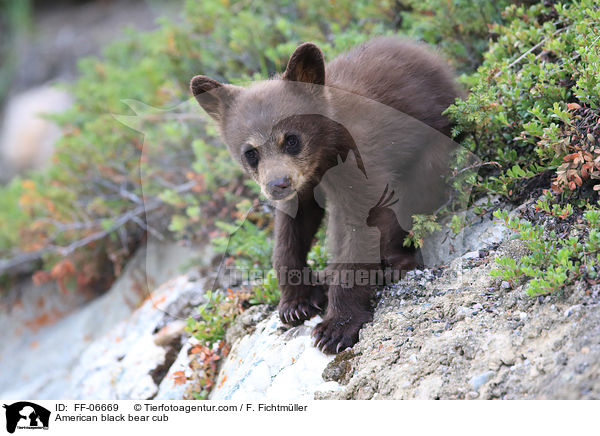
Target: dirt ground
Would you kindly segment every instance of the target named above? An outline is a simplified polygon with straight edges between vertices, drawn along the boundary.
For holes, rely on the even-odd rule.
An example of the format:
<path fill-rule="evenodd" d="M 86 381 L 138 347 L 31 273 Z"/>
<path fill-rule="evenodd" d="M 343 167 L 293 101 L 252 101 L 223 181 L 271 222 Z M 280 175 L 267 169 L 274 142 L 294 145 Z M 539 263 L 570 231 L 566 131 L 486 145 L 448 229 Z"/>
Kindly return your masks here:
<path fill-rule="evenodd" d="M 600 399 L 600 286 L 589 286 L 581 283 L 564 290 L 562 295 L 532 297 L 526 294 L 522 285 L 512 289 L 510 284 L 490 277 L 489 272 L 494 266 L 494 257 L 502 252 L 518 258 L 526 248 L 517 239 L 503 242 L 498 248 L 457 259 L 444 269 L 417 271 L 399 283 L 383 291 L 373 322 L 361 329 L 361 339 L 355 347 L 340 354 L 325 368 L 323 375 L 324 379 L 339 381 L 344 388 L 334 393 L 316 393 L 316 399 Z"/>

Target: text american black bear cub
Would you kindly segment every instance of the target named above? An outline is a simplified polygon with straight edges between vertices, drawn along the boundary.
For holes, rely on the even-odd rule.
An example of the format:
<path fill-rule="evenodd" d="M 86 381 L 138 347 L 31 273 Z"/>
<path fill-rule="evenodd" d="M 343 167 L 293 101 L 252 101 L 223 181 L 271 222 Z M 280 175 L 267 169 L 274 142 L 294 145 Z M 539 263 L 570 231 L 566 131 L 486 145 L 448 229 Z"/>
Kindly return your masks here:
<path fill-rule="evenodd" d="M 283 74 L 245 87 L 223 84 L 205 76 L 195 76 L 191 82 L 191 91 L 203 108 L 216 122 L 231 154 L 260 186 L 263 193 L 276 205 L 274 263 L 282 293 L 279 308 L 281 321 L 296 326 L 327 308 L 323 320 L 314 330 L 315 345 L 327 353 L 334 353 L 356 344 L 361 326 L 373 319 L 372 297 L 383 270 L 407 270 L 417 267 L 421 262 L 420 252 L 403 244 L 415 213 L 432 213 L 446 198 L 445 177 L 454 142 L 449 139 L 451 123 L 442 113 L 460 94 L 451 70 L 445 62 L 422 45 L 391 37 L 373 39 L 336 58 L 326 65 L 321 50 L 313 43 L 304 43 L 294 51 Z M 327 219 L 327 236 L 330 259 L 325 280 L 306 280 L 306 273 L 296 280 L 307 267 L 307 255 L 324 215 Z"/>

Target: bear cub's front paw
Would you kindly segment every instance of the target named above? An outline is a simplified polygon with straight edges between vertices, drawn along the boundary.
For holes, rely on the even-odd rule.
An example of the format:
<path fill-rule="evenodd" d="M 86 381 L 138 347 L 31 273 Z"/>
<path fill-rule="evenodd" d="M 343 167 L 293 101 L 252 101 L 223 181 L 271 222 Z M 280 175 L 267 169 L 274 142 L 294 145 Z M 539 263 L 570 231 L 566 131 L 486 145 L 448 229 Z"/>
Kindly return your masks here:
<path fill-rule="evenodd" d="M 372 314 L 367 313 L 348 316 L 334 315 L 329 315 L 319 324 L 315 328 L 312 334 L 314 338 L 314 346 L 324 353 L 331 354 L 335 354 L 342 351 L 358 342 L 359 332 L 363 324 L 372 320 Z"/>
<path fill-rule="evenodd" d="M 278 308 L 281 321 L 286 324 L 294 326 L 302 324 L 306 320 L 310 319 L 321 312 L 326 307 L 327 299 L 324 290 L 318 286 L 312 286 L 299 293 L 297 289 L 292 292 L 283 292 L 281 300 Z"/>

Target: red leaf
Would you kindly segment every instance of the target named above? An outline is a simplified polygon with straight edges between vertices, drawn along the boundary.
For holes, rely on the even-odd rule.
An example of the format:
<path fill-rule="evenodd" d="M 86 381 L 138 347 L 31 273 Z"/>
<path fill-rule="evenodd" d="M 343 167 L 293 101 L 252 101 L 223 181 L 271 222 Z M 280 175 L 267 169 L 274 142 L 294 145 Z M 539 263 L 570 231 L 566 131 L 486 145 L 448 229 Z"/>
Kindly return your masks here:
<path fill-rule="evenodd" d="M 187 378 L 184 371 L 177 371 L 173 373 L 174 385 L 175 386 L 181 385 L 185 383 L 187 380 Z"/>
<path fill-rule="evenodd" d="M 570 161 L 571 160 L 575 160 L 573 159 L 577 158 L 578 154 L 576 151 L 575 153 L 572 153 L 567 155 L 562 159 L 566 162 Z"/>
<path fill-rule="evenodd" d="M 32 278 L 35 285 L 35 286 L 39 286 L 51 280 L 52 278 L 50 274 L 46 271 L 41 270 L 34 273 Z"/>

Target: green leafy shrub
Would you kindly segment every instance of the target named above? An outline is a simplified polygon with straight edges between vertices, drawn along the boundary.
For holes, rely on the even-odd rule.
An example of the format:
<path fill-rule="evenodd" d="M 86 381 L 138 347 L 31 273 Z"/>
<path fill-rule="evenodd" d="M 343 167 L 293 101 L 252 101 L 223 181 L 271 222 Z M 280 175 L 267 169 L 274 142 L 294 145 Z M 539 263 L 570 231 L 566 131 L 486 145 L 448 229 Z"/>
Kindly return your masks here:
<path fill-rule="evenodd" d="M 188 98 L 188 79 L 199 72 L 227 81 L 243 82 L 256 77 L 266 77 L 283 69 L 289 55 L 298 43 L 309 40 L 319 43 L 329 58 L 375 35 L 405 33 L 440 45 L 461 68 L 474 61 L 465 59 L 487 44 L 487 22 L 500 19 L 495 8 L 476 7 L 462 1 L 450 6 L 443 0 L 421 2 L 315 1 L 256 2 L 208 0 L 186 2 L 183 23 L 163 21 L 160 30 L 148 33 L 129 32 L 124 40 L 109 46 L 101 59 L 91 58 L 80 61 L 80 78 L 69 88 L 76 100 L 74 107 L 56 118 L 66 134 L 57 147 L 52 167 L 48 171 L 33 173 L 0 189 L 0 257 L 0 274 L 8 272 L 22 260 L 44 261 L 41 266 L 48 271 L 66 259 L 74 263 L 76 272 L 93 258 L 105 252 L 115 274 L 147 232 L 191 239 L 205 237 L 213 231 L 215 220 L 231 222 L 237 218 L 230 210 L 247 192 L 240 172 L 216 140 L 214 129 L 178 103 Z M 147 212 L 136 213 L 141 199 L 152 206 Z M 136 100 L 146 104 L 141 111 L 130 104 Z M 172 106 L 173 111 L 152 110 Z M 89 282 L 84 276 L 78 282 Z M 111 114 L 126 114 L 116 118 Z"/>
<path fill-rule="evenodd" d="M 281 295 L 275 271 L 272 269 L 269 270 L 264 278 L 262 283 L 254 287 L 253 287 L 249 303 L 253 305 L 261 304 L 278 305 Z"/>
<path fill-rule="evenodd" d="M 198 307 L 198 314 L 196 318 L 188 317 L 186 330 L 191 333 L 204 345 L 215 343 L 223 339 L 226 329 L 235 318 L 242 310 L 242 303 L 248 299 L 248 295 L 244 293 L 227 290 L 227 292 L 215 292 L 208 290 L 205 295 L 208 302 Z"/>
<path fill-rule="evenodd" d="M 413 225 L 409 233 L 404 242 L 404 246 L 422 247 L 425 237 L 441 229 L 441 225 L 438 222 L 438 215 L 413 215 Z"/>
<path fill-rule="evenodd" d="M 217 251 L 228 257 L 234 262 L 236 266 L 246 269 L 268 269 L 271 263 L 272 249 L 273 244 L 270 235 L 272 229 L 270 218 L 263 213 L 250 213 L 246 216 L 238 219 L 232 224 L 220 221 L 216 223 L 217 227 L 223 231 L 223 235 L 217 238 L 212 241 L 213 245 Z M 238 208 L 246 207 L 251 203 L 247 200 L 239 203 Z"/>
<path fill-rule="evenodd" d="M 315 236 L 315 241 L 312 246 L 307 256 L 307 262 L 308 266 L 314 270 L 321 270 L 325 269 L 328 264 L 329 256 L 326 246 L 326 238 L 325 227 L 323 224 Z"/>
<path fill-rule="evenodd" d="M 514 233 L 514 237 L 522 240 L 531 252 L 517 260 L 509 256 L 496 258 L 498 268 L 492 271 L 491 275 L 514 283 L 522 279 L 527 280 L 526 290 L 531 295 L 541 295 L 563 291 L 564 287 L 580 279 L 595 280 L 598 276 L 600 264 L 600 210 L 589 205 L 583 210 L 577 210 L 579 218 L 573 221 L 572 227 L 568 234 L 559 236 L 555 230 L 550 230 L 545 226 L 534 224 L 526 220 L 512 217 L 505 211 L 495 211 L 494 216 Z M 570 203 L 563 206 L 549 203 L 549 198 L 546 194 L 537 201 L 536 210 L 559 222 L 574 218 L 574 208 Z"/>
<path fill-rule="evenodd" d="M 402 3 L 405 10 L 402 21 L 401 29 L 409 36 L 437 45 L 448 57 L 458 70 L 464 72 L 471 71 L 481 63 L 490 38 L 495 37 L 495 32 L 490 33 L 490 26 L 502 22 L 502 11 L 513 2 L 507 0 L 483 2 L 475 2 L 468 0 L 441 1 L 437 0 L 407 0 Z"/>
<path fill-rule="evenodd" d="M 569 107 L 581 106 L 598 108 L 600 101 L 598 84 L 600 57 L 597 47 L 600 31 L 596 24 L 600 16 L 600 6 L 592 0 L 582 0 L 568 4 L 537 3 L 530 6 L 512 4 L 504 12 L 504 22 L 493 27 L 492 31 L 498 35 L 485 54 L 483 63 L 473 75 L 464 78 L 471 90 L 469 96 L 453 105 L 447 112 L 458 122 L 456 132 L 469 132 L 464 144 L 483 159 L 499 163 L 502 169 L 485 172 L 480 180 L 482 187 L 511 198 L 519 180 L 531 177 L 548 169 L 556 169 L 562 162 L 562 158 L 577 145 L 563 140 L 576 130 Z"/>

